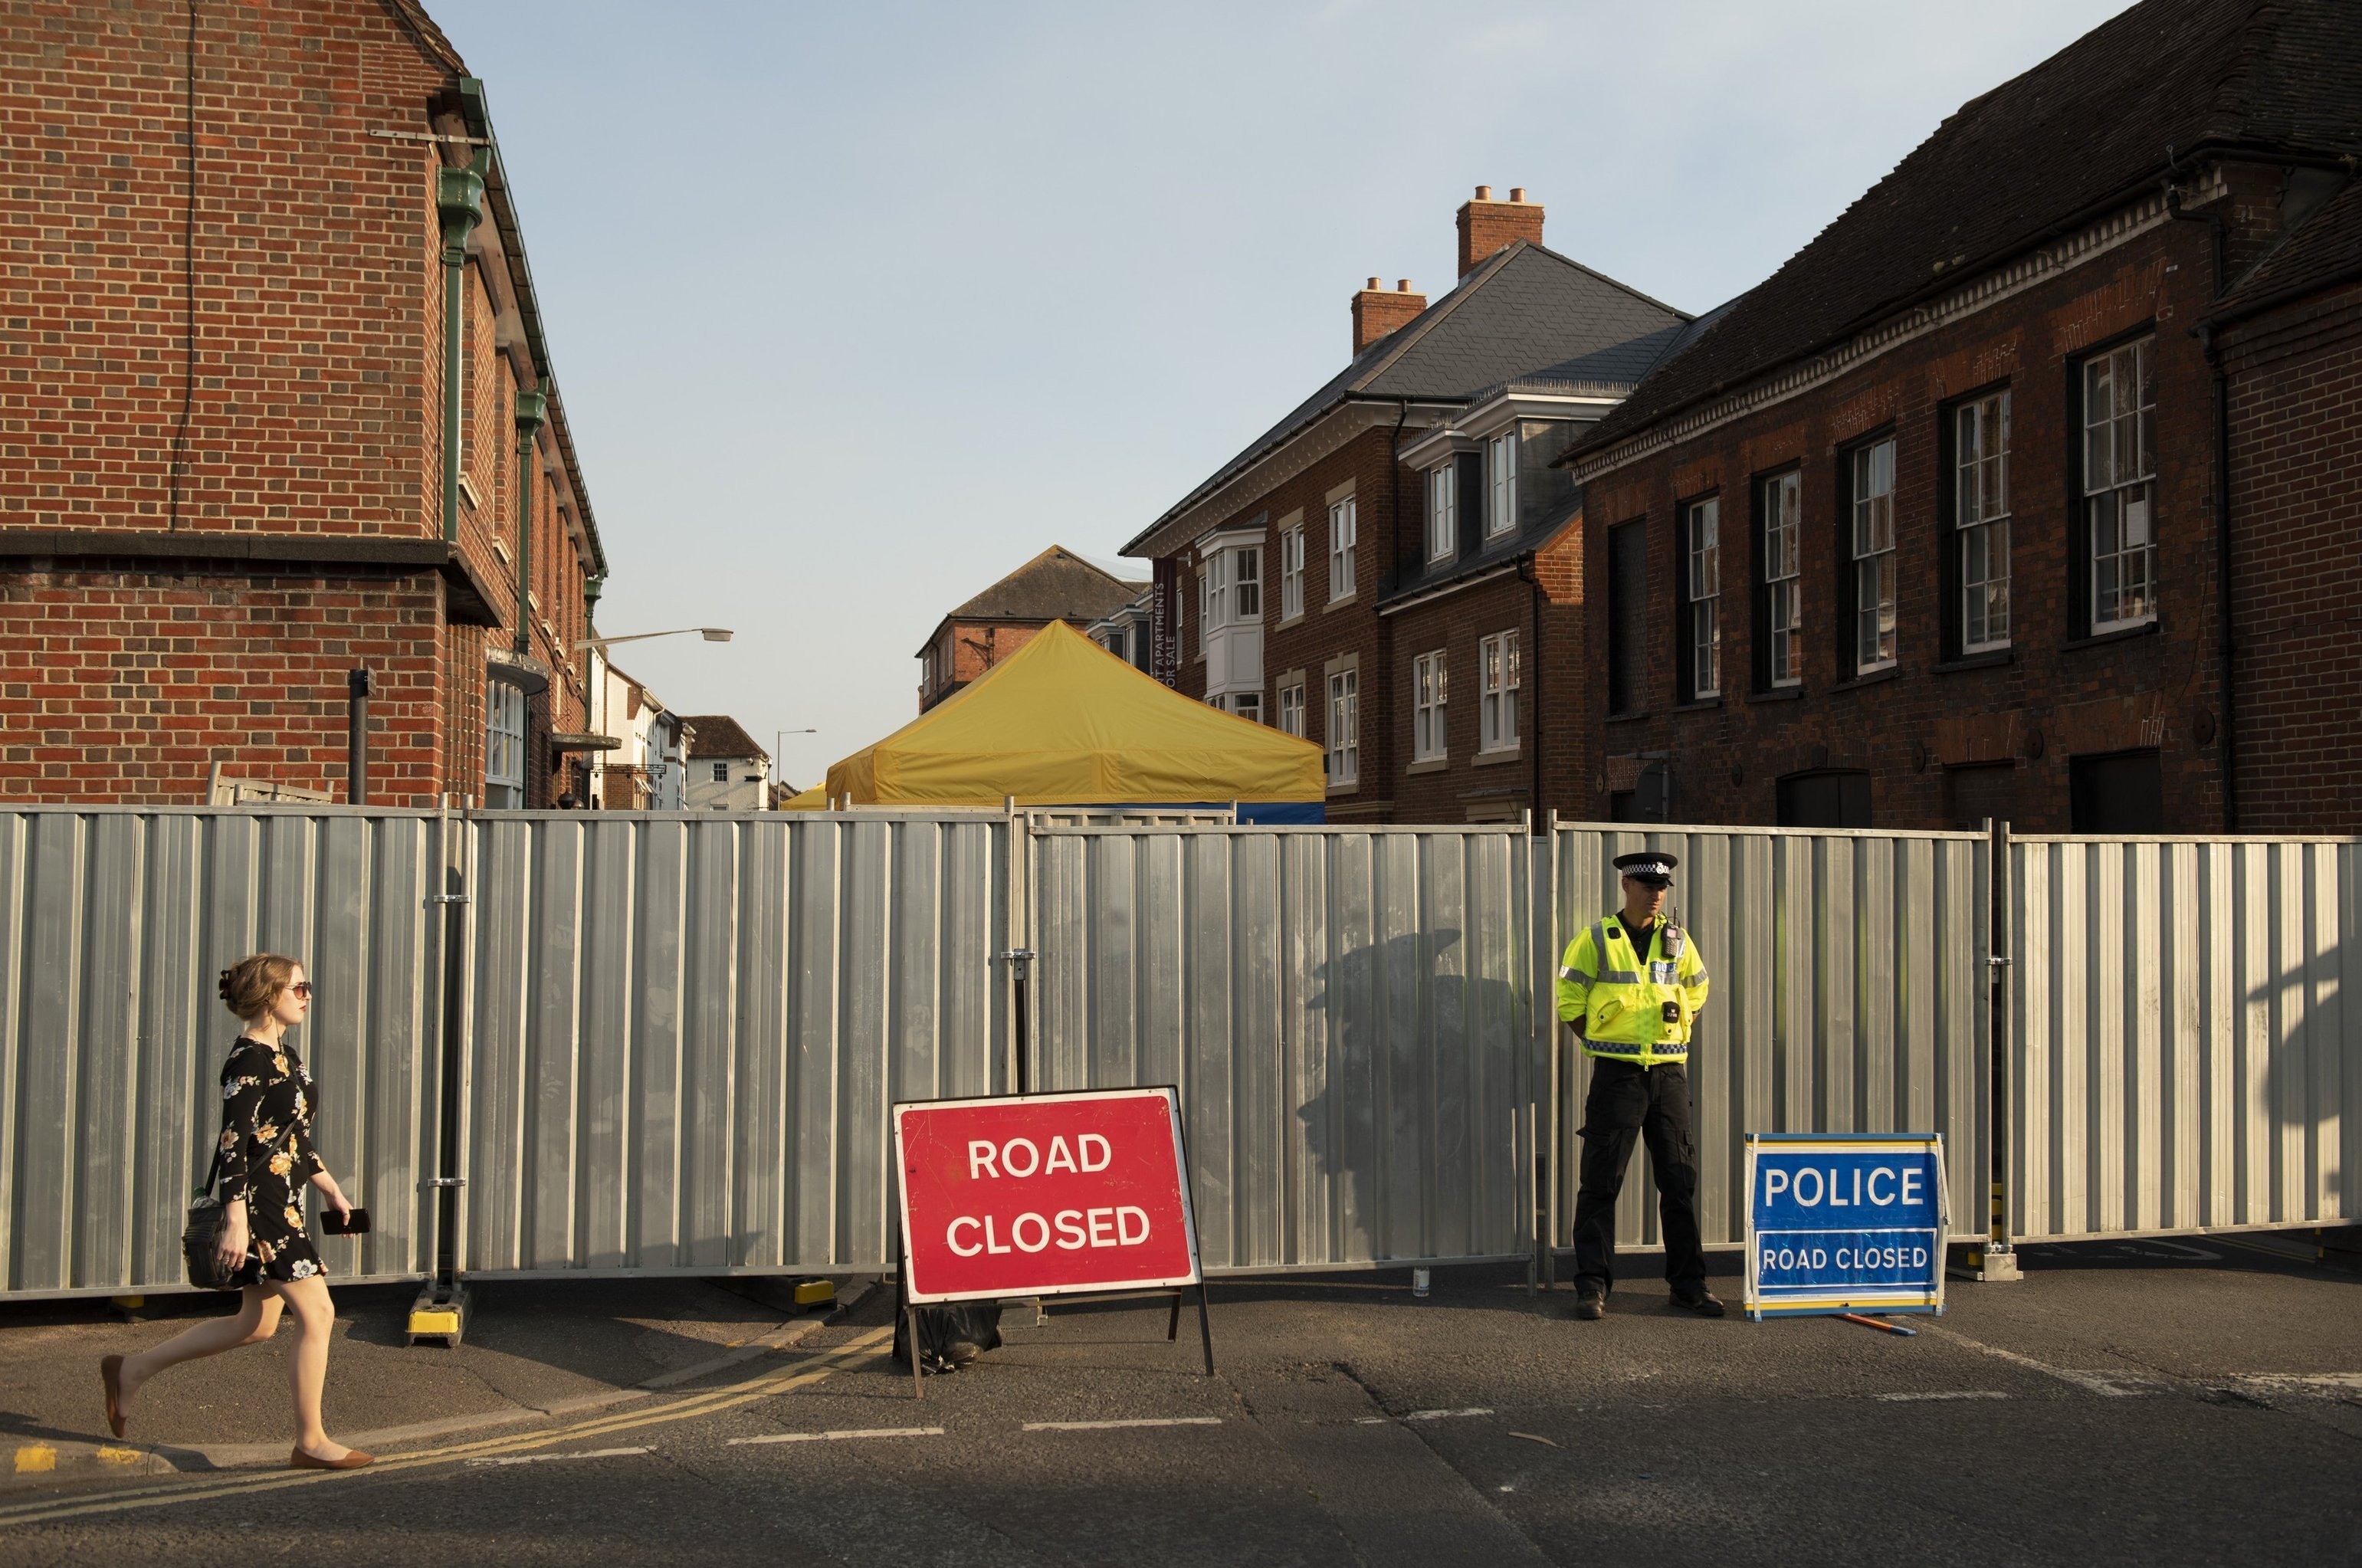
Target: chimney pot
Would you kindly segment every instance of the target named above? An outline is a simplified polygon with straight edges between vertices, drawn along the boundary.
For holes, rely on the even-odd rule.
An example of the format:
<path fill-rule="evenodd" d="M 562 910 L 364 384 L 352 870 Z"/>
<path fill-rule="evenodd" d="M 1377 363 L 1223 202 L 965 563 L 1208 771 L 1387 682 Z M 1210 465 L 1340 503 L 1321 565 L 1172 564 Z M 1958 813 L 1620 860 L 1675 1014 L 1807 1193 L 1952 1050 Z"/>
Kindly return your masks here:
<path fill-rule="evenodd" d="M 1510 201 L 1514 204 L 1524 204 L 1527 199 L 1525 188 L 1521 187 L 1511 188 Z"/>
<path fill-rule="evenodd" d="M 1368 278 L 1366 287 L 1370 291 L 1378 291 L 1381 287 L 1381 279 L 1374 275 Z"/>
<path fill-rule="evenodd" d="M 1398 279 L 1397 287 L 1397 292 L 1407 293 L 1412 292 L 1412 281 L 1407 278 Z"/>
<path fill-rule="evenodd" d="M 1480 184 L 1474 187 L 1474 199 L 1481 201 L 1492 201 L 1492 188 L 1487 184 Z"/>

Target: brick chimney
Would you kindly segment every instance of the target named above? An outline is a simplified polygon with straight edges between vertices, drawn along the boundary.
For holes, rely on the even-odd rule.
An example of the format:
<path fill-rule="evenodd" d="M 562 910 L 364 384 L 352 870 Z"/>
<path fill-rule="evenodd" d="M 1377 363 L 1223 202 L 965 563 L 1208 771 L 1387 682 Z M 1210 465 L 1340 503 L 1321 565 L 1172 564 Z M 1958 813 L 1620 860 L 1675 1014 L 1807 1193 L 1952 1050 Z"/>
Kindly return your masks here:
<path fill-rule="evenodd" d="M 1352 299 L 1353 352 L 1356 358 L 1372 344 L 1404 326 L 1427 307 L 1426 296 L 1412 292 L 1410 279 L 1399 279 L 1394 291 L 1383 290 L 1379 277 L 1372 276 Z"/>
<path fill-rule="evenodd" d="M 1540 204 L 1528 202 L 1525 188 L 1513 188 L 1507 203 L 1494 200 L 1491 186 L 1478 185 L 1472 199 L 1458 210 L 1458 270 L 1462 277 L 1495 252 L 1520 239 L 1538 246 L 1542 243 L 1544 210 Z"/>

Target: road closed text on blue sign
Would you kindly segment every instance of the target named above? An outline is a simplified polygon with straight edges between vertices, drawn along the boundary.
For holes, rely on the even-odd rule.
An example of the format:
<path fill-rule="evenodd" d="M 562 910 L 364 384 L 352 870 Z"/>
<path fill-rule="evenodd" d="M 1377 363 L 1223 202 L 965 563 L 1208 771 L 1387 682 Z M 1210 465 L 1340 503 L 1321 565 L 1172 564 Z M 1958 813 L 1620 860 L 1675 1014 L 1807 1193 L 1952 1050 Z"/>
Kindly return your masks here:
<path fill-rule="evenodd" d="M 1749 1134 L 1745 1140 L 1748 1198 L 1746 1309 L 1750 1317 L 1847 1312 L 1942 1312 L 1944 1242 L 1948 1231 L 1939 1135 Z"/>

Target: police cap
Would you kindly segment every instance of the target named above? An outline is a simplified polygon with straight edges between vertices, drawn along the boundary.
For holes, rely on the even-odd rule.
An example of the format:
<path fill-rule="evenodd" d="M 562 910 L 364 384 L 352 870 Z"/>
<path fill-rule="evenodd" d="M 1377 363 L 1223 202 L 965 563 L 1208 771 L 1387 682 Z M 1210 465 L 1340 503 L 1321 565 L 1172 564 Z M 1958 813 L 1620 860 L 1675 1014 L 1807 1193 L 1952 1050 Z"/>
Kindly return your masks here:
<path fill-rule="evenodd" d="M 1647 885 L 1670 886 L 1678 861 L 1675 856 L 1661 850 L 1646 850 L 1617 856 L 1613 863 L 1623 876 Z"/>

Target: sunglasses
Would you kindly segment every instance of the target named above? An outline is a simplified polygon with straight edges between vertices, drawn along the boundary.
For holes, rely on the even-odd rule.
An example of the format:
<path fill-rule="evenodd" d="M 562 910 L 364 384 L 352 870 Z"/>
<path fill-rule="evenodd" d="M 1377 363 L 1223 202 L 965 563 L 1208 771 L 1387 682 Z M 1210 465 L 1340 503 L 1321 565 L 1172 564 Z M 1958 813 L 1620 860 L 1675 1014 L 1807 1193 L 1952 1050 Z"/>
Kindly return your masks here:
<path fill-rule="evenodd" d="M 313 997 L 313 986 L 309 981 L 296 983 L 287 988 L 291 993 L 308 1001 Z"/>

